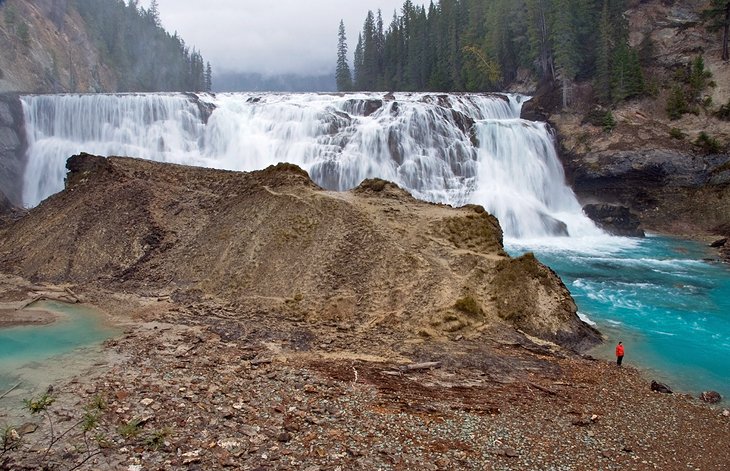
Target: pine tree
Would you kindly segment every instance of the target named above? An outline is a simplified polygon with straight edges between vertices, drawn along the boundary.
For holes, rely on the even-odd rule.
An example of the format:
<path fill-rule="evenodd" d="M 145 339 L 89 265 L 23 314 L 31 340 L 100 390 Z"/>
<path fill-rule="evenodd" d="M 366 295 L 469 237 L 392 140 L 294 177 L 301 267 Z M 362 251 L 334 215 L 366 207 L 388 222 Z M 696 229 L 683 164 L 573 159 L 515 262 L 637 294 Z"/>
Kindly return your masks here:
<path fill-rule="evenodd" d="M 212 91 L 212 68 L 210 62 L 207 62 L 206 70 L 205 75 L 205 91 L 209 92 Z"/>
<path fill-rule="evenodd" d="M 554 61 L 556 69 L 559 74 L 562 85 L 562 105 L 565 109 L 568 104 L 569 87 L 574 78 L 577 71 L 577 64 L 579 60 L 573 23 L 573 19 L 571 14 L 572 10 L 568 0 L 556 0 L 554 4 L 554 18 L 551 30 L 551 36 L 554 52 Z"/>
<path fill-rule="evenodd" d="M 340 91 L 348 91 L 352 90 L 352 77 L 347 57 L 347 42 L 344 22 L 342 19 L 339 26 L 338 39 L 336 73 L 336 79 L 337 89 Z"/>
<path fill-rule="evenodd" d="M 527 12 L 529 21 L 528 26 L 528 34 L 530 39 L 531 51 L 531 55 L 537 65 L 538 76 L 542 79 L 547 80 L 552 80 L 555 76 L 554 71 L 552 53 L 549 40 L 550 35 L 548 15 L 549 15 L 548 4 L 548 0 L 526 0 Z"/>
<path fill-rule="evenodd" d="M 153 22 L 156 26 L 160 26 L 161 24 L 158 0 L 151 0 L 150 6 L 148 10 L 148 14 Z"/>
<path fill-rule="evenodd" d="M 376 30 L 375 17 L 372 11 L 368 11 L 363 27 L 362 35 L 363 43 L 362 49 L 363 57 L 363 65 L 362 76 L 363 78 L 362 89 L 367 90 L 375 90 L 378 79 L 378 53 L 376 35 Z"/>
<path fill-rule="evenodd" d="M 354 87 L 360 90 L 365 90 L 364 83 L 364 79 L 363 72 L 364 74 L 363 53 L 363 45 L 362 34 L 358 34 L 358 41 L 354 53 L 354 59 L 353 63 L 354 69 Z"/>

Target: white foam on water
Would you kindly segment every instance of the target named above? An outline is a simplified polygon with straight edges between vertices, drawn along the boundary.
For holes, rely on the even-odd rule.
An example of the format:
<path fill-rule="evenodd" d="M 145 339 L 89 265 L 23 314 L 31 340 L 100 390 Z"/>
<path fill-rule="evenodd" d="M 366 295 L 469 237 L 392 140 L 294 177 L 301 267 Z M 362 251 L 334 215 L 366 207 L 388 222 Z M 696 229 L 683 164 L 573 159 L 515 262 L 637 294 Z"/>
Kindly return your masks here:
<path fill-rule="evenodd" d="M 550 239 L 560 232 L 573 236 L 606 237 L 584 214 L 566 182 L 550 131 L 545 124 L 519 119 L 525 96 L 508 95 L 397 93 L 389 97 L 382 93 L 334 94 L 265 94 L 228 93 L 216 95 L 198 94 L 44 95 L 22 97 L 29 148 L 24 183 L 24 203 L 31 207 L 63 188 L 66 158 L 81 151 L 101 155 L 125 155 L 159 161 L 245 171 L 260 169 L 284 161 L 306 169 L 315 182 L 327 189 L 347 190 L 372 177 L 393 181 L 420 199 L 460 206 L 469 203 L 481 204 L 498 218 L 506 235 L 514 238 L 543 237 Z M 206 123 L 203 109 L 214 108 Z"/>

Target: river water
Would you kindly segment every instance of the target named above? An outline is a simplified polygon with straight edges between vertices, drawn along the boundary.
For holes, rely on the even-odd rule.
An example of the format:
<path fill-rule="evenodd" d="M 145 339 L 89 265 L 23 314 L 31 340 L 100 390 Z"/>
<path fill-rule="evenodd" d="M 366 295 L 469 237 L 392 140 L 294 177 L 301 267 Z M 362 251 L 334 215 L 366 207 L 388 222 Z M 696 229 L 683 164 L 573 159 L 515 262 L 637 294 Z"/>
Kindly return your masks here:
<path fill-rule="evenodd" d="M 567 186 L 550 129 L 544 124 L 519 119 L 525 97 L 517 95 L 433 95 L 421 93 L 367 94 L 217 94 L 51 95 L 22 97 L 29 150 L 24 185 L 25 203 L 31 207 L 62 188 L 67 157 L 81 151 L 103 155 L 126 155 L 166 162 L 248 171 L 285 161 L 302 166 L 322 188 L 346 191 L 366 178 L 379 177 L 395 182 L 420 199 L 460 206 L 467 203 L 480 204 L 497 217 L 504 230 L 507 248 L 513 255 L 531 250 L 562 277 L 577 302 L 581 314 L 607 335 L 607 344 L 594 353 L 611 359 L 613 346 L 620 338 L 626 346 L 626 363 L 641 366 L 678 389 L 692 392 L 712 388 L 730 396 L 730 272 L 727 266 L 704 261 L 710 254 L 699 244 L 657 236 L 635 239 L 606 236 L 584 215 L 572 190 Z"/>
<path fill-rule="evenodd" d="M 102 314 L 91 308 L 82 306 L 49 301 L 33 303 L 32 308 L 51 312 L 59 316 L 57 321 L 47 325 L 20 326 L 0 329 L 0 394 L 17 384 L 22 383 L 20 389 L 27 391 L 46 387 L 61 378 L 67 377 L 93 362 L 98 348 L 102 341 L 117 334 L 117 330 L 106 325 L 103 321 Z M 72 354 L 73 358 L 65 358 L 60 362 L 58 356 Z"/>
<path fill-rule="evenodd" d="M 559 274 L 575 299 L 580 315 L 604 334 L 608 340 L 592 353 L 597 357 L 614 359 L 614 346 L 621 340 L 626 348 L 625 364 L 631 364 L 648 370 L 653 378 L 667 383 L 676 390 L 695 393 L 710 389 L 718 391 L 725 397 L 730 397 L 730 270 L 726 264 L 703 260 L 713 255 L 709 248 L 696 242 L 650 235 L 644 239 L 609 237 L 558 241 L 554 239 L 507 241 L 508 251 L 515 256 L 530 250 Z"/>

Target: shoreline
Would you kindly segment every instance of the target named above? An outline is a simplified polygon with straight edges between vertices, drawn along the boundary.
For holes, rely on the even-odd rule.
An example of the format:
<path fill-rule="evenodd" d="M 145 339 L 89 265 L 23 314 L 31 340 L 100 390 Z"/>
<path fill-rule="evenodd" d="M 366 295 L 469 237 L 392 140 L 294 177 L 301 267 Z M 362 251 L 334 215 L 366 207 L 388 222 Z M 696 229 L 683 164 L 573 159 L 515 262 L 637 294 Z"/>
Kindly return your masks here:
<path fill-rule="evenodd" d="M 6 309 L 0 308 L 0 329 L 5 329 L 24 326 L 40 326 L 53 324 L 61 319 L 61 315 L 45 309 L 23 308 L 18 310 L 12 309 Z"/>
<path fill-rule="evenodd" d="M 344 469 L 579 469 L 676 469 L 678 461 L 705 470 L 722 470 L 730 455 L 726 447 L 715 447 L 730 438 L 730 419 L 722 414 L 723 405 L 708 405 L 685 393 L 668 395 L 652 392 L 643 371 L 630 364 L 619 369 L 609 361 L 491 340 L 488 336 L 471 340 L 437 342 L 437 350 L 449 352 L 435 368 L 404 372 L 386 347 L 372 344 L 370 360 L 356 352 L 368 343 L 347 342 L 327 345 L 327 328 L 313 326 L 323 344 L 298 351 L 281 341 L 266 341 L 253 337 L 227 338 L 236 323 L 212 316 L 193 325 L 193 317 L 167 318 L 174 312 L 162 303 L 145 306 L 160 321 L 136 320 L 124 335 L 104 343 L 103 351 L 120 359 L 119 363 L 93 368 L 55 386 L 57 405 L 66 415 L 83 414 L 87 403 L 100 396 L 108 403 L 96 430 L 115 439 L 121 426 L 141 417 L 139 444 L 130 446 L 119 440 L 91 463 L 95 470 L 124 469 L 134 464 L 150 467 L 197 465 L 204 469 L 272 467 L 298 468 L 340 466 Z M 463 364 L 461 352 L 477 349 L 483 357 L 519 362 L 500 373 L 490 364 Z M 47 432 L 41 420 L 39 430 L 28 436 L 28 451 L 42 450 Z M 148 449 L 140 443 L 164 428 L 168 434 L 158 447 Z M 542 364 L 540 371 L 523 370 L 521 365 Z M 39 454 L 26 453 L 23 459 L 31 460 Z M 276 332 L 288 321 L 277 321 Z"/>

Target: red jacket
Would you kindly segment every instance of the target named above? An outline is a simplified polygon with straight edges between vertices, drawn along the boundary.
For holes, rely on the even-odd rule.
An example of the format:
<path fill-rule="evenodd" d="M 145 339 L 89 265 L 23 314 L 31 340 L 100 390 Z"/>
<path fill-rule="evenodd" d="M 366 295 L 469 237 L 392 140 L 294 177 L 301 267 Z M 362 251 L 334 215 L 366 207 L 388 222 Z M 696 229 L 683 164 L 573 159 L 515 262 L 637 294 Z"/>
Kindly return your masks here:
<path fill-rule="evenodd" d="M 616 348 L 616 356 L 624 356 L 624 346 L 622 345 L 617 345 Z"/>

